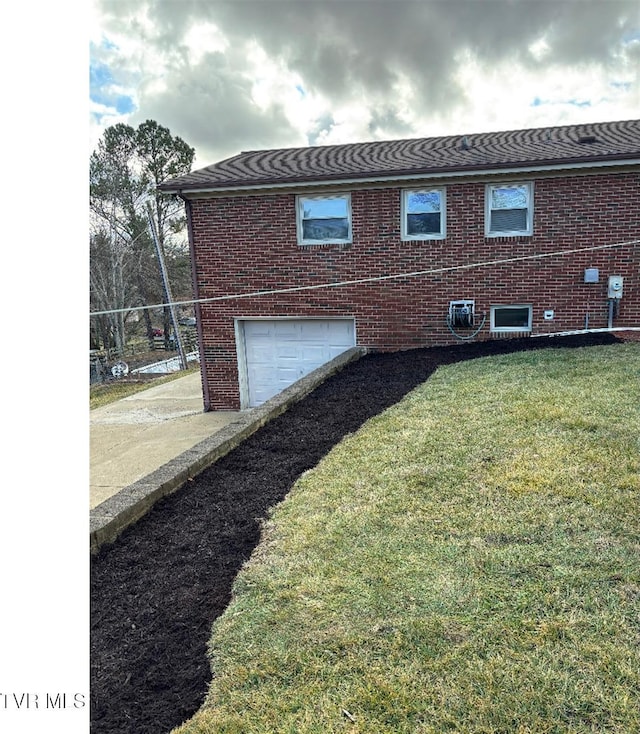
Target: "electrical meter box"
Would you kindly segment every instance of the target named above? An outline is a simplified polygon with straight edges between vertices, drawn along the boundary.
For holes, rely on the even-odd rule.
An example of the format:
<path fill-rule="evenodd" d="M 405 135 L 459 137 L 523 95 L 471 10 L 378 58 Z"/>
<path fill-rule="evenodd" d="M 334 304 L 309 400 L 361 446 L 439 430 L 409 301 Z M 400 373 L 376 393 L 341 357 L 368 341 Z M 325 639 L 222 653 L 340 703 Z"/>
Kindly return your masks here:
<path fill-rule="evenodd" d="M 623 288 L 623 276 L 618 276 L 613 275 L 609 277 L 608 288 L 608 299 L 618 299 L 622 298 Z"/>

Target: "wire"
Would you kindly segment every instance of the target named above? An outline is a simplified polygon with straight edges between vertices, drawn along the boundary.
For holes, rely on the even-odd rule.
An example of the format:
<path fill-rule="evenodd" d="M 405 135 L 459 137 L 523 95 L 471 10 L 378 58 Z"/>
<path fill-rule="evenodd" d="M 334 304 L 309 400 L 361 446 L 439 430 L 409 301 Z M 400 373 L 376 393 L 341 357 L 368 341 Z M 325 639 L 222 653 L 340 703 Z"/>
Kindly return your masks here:
<path fill-rule="evenodd" d="M 481 331 L 484 326 L 486 322 L 486 313 L 483 313 L 483 317 L 481 322 L 478 328 L 472 333 L 468 335 L 461 335 L 457 333 L 454 329 L 451 324 L 451 320 L 450 316 L 447 316 L 446 321 L 448 327 L 451 333 L 457 338 L 463 341 L 473 339 Z"/>
<path fill-rule="evenodd" d="M 231 294 L 199 299 L 180 301 L 143 306 L 90 312 L 89 316 L 98 316 L 119 313 L 127 313 L 149 309 L 209 303 L 213 302 L 266 296 L 353 285 L 358 285 L 397 279 L 409 278 L 454 271 L 465 270 L 494 265 L 499 265 L 529 260 L 555 257 L 585 252 L 601 250 L 639 244 L 639 239 L 622 242 L 556 251 L 549 253 L 539 253 L 503 259 L 499 259 L 397 274 L 381 276 L 374 276 L 352 280 L 291 287 L 287 288 L 257 291 L 247 293 Z"/>

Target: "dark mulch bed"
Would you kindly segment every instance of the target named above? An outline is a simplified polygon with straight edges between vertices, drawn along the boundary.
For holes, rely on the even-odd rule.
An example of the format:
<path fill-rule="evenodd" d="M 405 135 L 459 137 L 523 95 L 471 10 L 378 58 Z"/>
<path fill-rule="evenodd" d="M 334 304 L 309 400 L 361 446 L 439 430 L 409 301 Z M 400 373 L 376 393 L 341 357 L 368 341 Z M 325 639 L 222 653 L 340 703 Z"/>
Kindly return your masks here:
<path fill-rule="evenodd" d="M 357 430 L 366 420 L 399 401 L 410 390 L 427 379 L 438 366 L 477 357 L 545 347 L 574 347 L 613 343 L 618 340 L 606 333 L 565 337 L 495 341 L 370 355 L 344 369 L 180 490 L 157 504 L 144 518 L 91 560 L 91 713 L 93 734 L 163 734 L 193 715 L 203 701 L 211 675 L 205 651 L 212 623 L 229 604 L 233 579 L 260 539 L 260 520 L 284 498 L 299 475 L 315 465 L 344 436 Z"/>

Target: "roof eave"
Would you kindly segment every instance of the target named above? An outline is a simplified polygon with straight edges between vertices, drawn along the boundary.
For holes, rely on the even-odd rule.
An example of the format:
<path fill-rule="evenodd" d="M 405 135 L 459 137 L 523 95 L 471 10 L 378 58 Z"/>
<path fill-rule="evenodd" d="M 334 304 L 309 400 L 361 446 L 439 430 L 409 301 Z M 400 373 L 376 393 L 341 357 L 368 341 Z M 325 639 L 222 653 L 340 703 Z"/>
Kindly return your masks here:
<path fill-rule="evenodd" d="M 626 154 L 612 156 L 598 156 L 585 159 L 568 159 L 499 164 L 489 167 L 482 165 L 448 166 L 444 168 L 405 169 L 392 172 L 370 172 L 365 175 L 336 176 L 331 174 L 309 177 L 294 176 L 263 179 L 259 181 L 248 179 L 235 181 L 231 183 L 217 183 L 213 184 L 187 183 L 177 186 L 168 186 L 162 183 L 158 188 L 165 193 L 182 195 L 221 192 L 228 192 L 252 190 L 352 184 L 424 179 L 459 177 L 467 175 L 494 175 L 504 173 L 537 172 L 560 170 L 572 170 L 627 165 L 640 165 L 640 157 L 631 158 Z"/>

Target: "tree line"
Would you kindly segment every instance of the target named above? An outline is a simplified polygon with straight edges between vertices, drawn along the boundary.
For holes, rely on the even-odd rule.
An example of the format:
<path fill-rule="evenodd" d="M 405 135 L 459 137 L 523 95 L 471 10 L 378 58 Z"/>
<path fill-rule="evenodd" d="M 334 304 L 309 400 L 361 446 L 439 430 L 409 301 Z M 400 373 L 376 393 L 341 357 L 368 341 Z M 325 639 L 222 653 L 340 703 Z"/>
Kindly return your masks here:
<path fill-rule="evenodd" d="M 123 349 L 127 342 L 127 336 L 138 316 L 143 319 L 143 331 L 152 348 L 154 341 L 154 326 L 148 306 L 168 301 L 160 260 L 163 256 L 174 300 L 191 300 L 191 273 L 183 203 L 177 196 L 160 193 L 156 187 L 168 179 L 188 173 L 192 166 L 195 150 L 168 129 L 150 119 L 136 128 L 120 123 L 106 129 L 90 159 L 90 311 L 114 311 L 108 314 L 91 317 L 91 347 Z M 161 315 L 166 349 L 170 346 L 171 321 L 169 309 L 165 306 Z M 155 243 L 150 223 L 155 231 Z"/>

